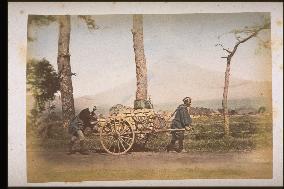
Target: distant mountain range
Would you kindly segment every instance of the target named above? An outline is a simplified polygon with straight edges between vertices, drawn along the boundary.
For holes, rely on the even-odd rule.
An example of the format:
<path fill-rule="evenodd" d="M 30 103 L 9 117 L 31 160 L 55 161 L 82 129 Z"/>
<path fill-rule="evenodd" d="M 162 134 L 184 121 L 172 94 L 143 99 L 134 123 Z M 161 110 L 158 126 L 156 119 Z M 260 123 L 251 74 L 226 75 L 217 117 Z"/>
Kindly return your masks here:
<path fill-rule="evenodd" d="M 261 97 L 257 97 L 253 98 L 233 99 L 228 99 L 228 107 L 229 109 L 248 108 L 246 109 L 252 108 L 257 109 L 262 106 L 266 107 L 267 110 L 270 111 L 272 110 L 271 104 L 271 100 L 267 98 Z M 222 108 L 222 99 L 215 99 L 211 100 L 204 100 L 196 101 L 192 103 L 192 107 L 202 107 L 211 109 L 216 110 Z M 181 103 L 165 103 L 163 104 L 158 104 L 153 107 L 158 110 L 163 110 L 174 111 L 174 109 Z"/>
<path fill-rule="evenodd" d="M 176 63 L 172 63 L 168 62 L 163 64 L 165 66 L 161 68 L 153 66 L 153 64 L 148 74 L 148 94 L 151 98 L 154 105 L 162 108 L 176 105 L 182 102 L 183 97 L 187 96 L 191 96 L 193 100 L 193 105 L 211 108 L 220 108 L 224 84 L 224 74 L 221 72 L 215 72 L 204 69 L 197 66 L 189 65 L 181 70 L 179 66 L 172 66 Z M 244 80 L 232 77 L 230 79 L 229 93 L 228 98 L 232 104 L 257 104 L 268 100 L 259 100 L 262 99 L 268 99 L 270 103 L 271 95 L 271 82 L 266 81 L 262 82 Z M 132 106 L 135 98 L 136 84 L 136 80 L 133 80 L 104 92 L 94 95 L 89 95 L 76 98 L 75 104 L 82 106 L 88 106 L 92 104 L 96 104 L 99 106 L 107 106 L 109 107 L 115 104 L 120 104 Z M 195 79 L 200 78 L 204 75 L 204 79 Z"/>
<path fill-rule="evenodd" d="M 211 71 L 189 64 L 186 66 L 178 66 L 178 63 L 171 61 L 163 62 L 163 68 L 151 63 L 151 68 L 148 68 L 148 94 L 151 98 L 152 102 L 157 109 L 173 110 L 178 104 L 182 103 L 183 97 L 188 96 L 192 97 L 193 101 L 193 106 L 205 107 L 215 109 L 221 108 L 221 103 L 224 84 L 224 73 Z M 236 108 L 247 106 L 258 108 L 260 106 L 270 106 L 271 102 L 271 82 L 267 81 L 260 82 L 256 81 L 251 81 L 234 78 L 232 74 L 230 78 L 229 95 L 228 94 L 229 103 L 229 107 Z M 136 84 L 136 80 L 132 80 L 127 83 L 120 85 L 101 93 L 75 98 L 75 107 L 77 111 L 83 108 L 96 105 L 101 112 L 104 113 L 112 106 L 117 104 L 121 104 L 132 107 L 135 98 Z M 56 98 L 56 104 L 60 106 L 60 100 Z"/>

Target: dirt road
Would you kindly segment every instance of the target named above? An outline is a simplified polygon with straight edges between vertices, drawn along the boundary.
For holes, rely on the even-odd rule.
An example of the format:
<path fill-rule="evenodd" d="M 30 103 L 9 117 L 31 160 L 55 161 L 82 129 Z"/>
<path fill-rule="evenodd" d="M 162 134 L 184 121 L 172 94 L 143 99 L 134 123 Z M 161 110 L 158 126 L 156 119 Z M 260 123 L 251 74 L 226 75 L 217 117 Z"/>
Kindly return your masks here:
<path fill-rule="evenodd" d="M 269 150 L 259 150 L 257 151 L 236 153 L 238 152 L 224 153 L 192 152 L 185 153 L 165 152 L 154 153 L 150 152 L 133 152 L 125 155 L 115 156 L 103 153 L 92 153 L 86 156 L 78 154 L 68 155 L 64 152 L 54 152 L 32 151 L 27 151 L 28 169 L 28 182 L 84 181 L 105 180 L 125 180 L 130 179 L 132 180 L 157 179 L 161 180 L 166 179 L 178 179 L 229 178 L 233 179 L 250 178 L 258 178 L 267 179 L 272 178 L 272 152 Z"/>

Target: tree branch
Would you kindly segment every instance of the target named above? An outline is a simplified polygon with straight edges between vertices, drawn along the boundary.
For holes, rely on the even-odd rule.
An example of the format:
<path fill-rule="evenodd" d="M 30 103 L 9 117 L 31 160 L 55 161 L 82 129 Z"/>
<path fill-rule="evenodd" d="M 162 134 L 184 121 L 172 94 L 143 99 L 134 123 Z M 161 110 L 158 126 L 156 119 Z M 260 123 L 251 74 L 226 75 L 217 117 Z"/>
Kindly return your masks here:
<path fill-rule="evenodd" d="M 219 43 L 214 46 L 221 46 L 223 50 L 227 52 L 230 55 L 221 57 L 222 58 L 226 58 L 229 62 L 231 58 L 232 58 L 236 51 L 239 45 L 245 42 L 254 37 L 257 37 L 257 35 L 261 30 L 265 29 L 269 29 L 270 27 L 270 23 L 268 22 L 263 25 L 264 26 L 258 27 L 250 27 L 252 28 L 245 27 L 245 29 L 241 30 L 234 30 L 231 32 L 229 33 L 233 33 L 237 41 L 234 46 L 233 50 L 231 51 L 228 49 L 224 48 L 223 44 L 221 44 Z M 248 36 L 242 39 L 241 38 L 241 37 L 236 34 L 245 34 Z"/>
<path fill-rule="evenodd" d="M 235 39 L 238 41 L 240 41 L 240 37 L 236 35 L 238 34 L 234 33 Z"/>
<path fill-rule="evenodd" d="M 78 17 L 84 21 L 87 26 L 89 30 L 95 30 L 99 29 L 99 26 L 96 24 L 95 20 L 91 17 L 93 16 L 87 16 L 79 15 Z"/>
<path fill-rule="evenodd" d="M 227 49 L 223 48 L 223 50 L 224 50 L 230 54 L 233 53 Z"/>
<path fill-rule="evenodd" d="M 261 30 L 267 29 L 271 28 L 269 26 L 270 24 L 269 23 L 265 23 L 263 26 L 256 28 L 244 31 L 243 32 L 247 33 L 251 33 L 250 35 L 245 38 L 241 40 L 238 40 L 238 44 L 246 42 L 248 40 L 253 37 L 256 37 L 257 35 Z"/>
<path fill-rule="evenodd" d="M 217 44 L 214 46 L 221 46 L 223 50 L 229 53 L 229 54 L 232 53 L 229 49 L 224 48 L 223 44 Z"/>
<path fill-rule="evenodd" d="M 245 42 L 251 38 L 257 35 L 257 33 L 261 30 L 257 31 L 256 31 L 252 33 L 252 34 L 245 38 L 239 41 L 238 41 L 237 45 L 238 45 Z"/>

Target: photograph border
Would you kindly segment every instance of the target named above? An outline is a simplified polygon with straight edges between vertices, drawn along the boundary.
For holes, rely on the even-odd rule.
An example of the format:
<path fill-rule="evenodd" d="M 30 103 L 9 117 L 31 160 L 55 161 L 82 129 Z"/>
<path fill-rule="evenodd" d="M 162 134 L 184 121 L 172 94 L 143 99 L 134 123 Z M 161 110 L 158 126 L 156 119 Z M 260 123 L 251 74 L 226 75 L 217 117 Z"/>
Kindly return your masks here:
<path fill-rule="evenodd" d="M 269 2 L 252 2 L 248 3 L 242 2 L 202 2 L 181 2 L 177 3 L 171 2 L 97 2 L 93 3 L 89 2 L 58 2 L 54 3 L 48 2 L 8 2 L 8 109 L 8 186 L 283 186 L 283 3 Z M 27 183 L 26 146 L 26 73 L 27 31 L 27 19 L 29 14 L 48 15 L 95 15 L 118 14 L 179 14 L 202 13 L 240 13 L 242 12 L 271 12 L 271 18 L 272 61 L 272 72 L 273 78 L 272 82 L 273 126 L 273 179 L 197 179 L 175 180 L 141 180 L 117 181 L 99 181 L 67 182 L 33 183 Z M 11 106 L 17 106 L 12 110 Z M 17 121 L 13 121 L 16 117 Z"/>

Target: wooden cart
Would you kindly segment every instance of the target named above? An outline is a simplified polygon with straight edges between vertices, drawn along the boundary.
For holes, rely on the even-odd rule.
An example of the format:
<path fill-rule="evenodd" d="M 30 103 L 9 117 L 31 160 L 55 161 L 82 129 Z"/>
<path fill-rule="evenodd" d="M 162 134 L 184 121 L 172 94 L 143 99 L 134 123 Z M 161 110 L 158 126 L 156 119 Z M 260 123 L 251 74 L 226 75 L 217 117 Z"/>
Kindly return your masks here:
<path fill-rule="evenodd" d="M 140 109 L 134 110 L 125 111 L 119 114 L 110 117 L 107 119 L 98 120 L 100 141 L 104 150 L 108 153 L 115 155 L 119 155 L 127 153 L 133 146 L 137 142 L 140 140 L 147 140 L 148 136 L 155 133 L 160 132 L 168 132 L 174 130 L 172 129 L 167 129 L 167 124 L 165 118 L 159 114 L 155 113 L 153 109 Z M 174 129 L 176 130 L 185 130 L 183 129 Z"/>

